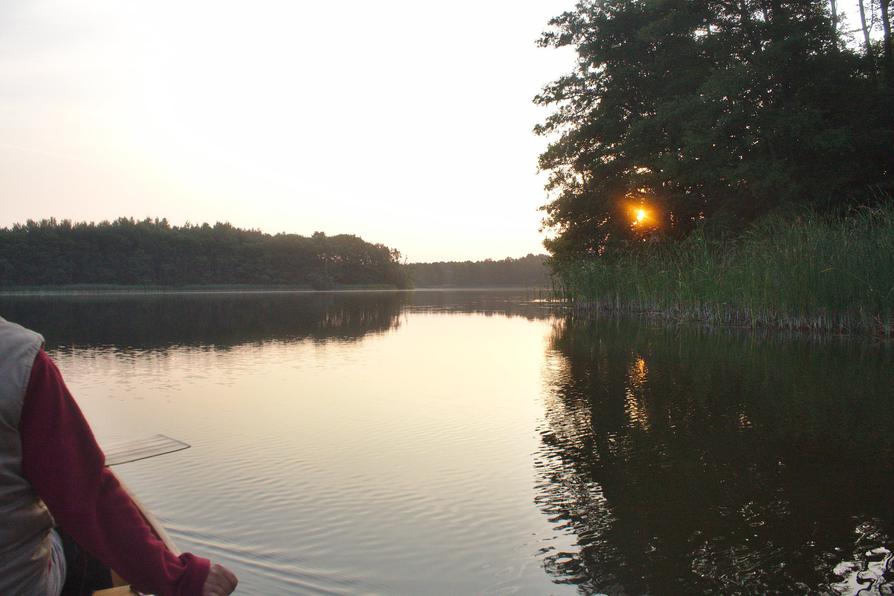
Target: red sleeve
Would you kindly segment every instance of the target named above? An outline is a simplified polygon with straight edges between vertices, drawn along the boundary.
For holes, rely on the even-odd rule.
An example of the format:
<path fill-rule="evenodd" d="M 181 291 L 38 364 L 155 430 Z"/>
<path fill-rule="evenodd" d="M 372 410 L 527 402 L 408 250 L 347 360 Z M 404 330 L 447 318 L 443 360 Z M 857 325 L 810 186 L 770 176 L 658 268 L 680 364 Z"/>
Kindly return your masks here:
<path fill-rule="evenodd" d="M 58 525 L 84 549 L 132 584 L 165 596 L 200 596 L 210 565 L 209 561 L 187 553 L 177 557 L 157 538 L 115 476 L 104 464 L 105 459 L 84 417 L 64 383 L 59 370 L 42 349 L 34 362 L 24 402 L 19 429 L 22 443 L 23 473 L 52 513 Z"/>

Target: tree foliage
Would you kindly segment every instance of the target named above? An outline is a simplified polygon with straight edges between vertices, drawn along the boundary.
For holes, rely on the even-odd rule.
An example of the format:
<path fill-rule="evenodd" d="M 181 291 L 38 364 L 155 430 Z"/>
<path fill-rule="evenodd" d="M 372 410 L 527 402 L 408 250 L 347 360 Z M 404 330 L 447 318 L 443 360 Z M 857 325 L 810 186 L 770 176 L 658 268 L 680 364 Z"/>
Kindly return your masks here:
<path fill-rule="evenodd" d="M 163 219 L 138 221 L 122 218 L 113 222 L 81 223 L 51 219 L 0 229 L 0 286 L 68 285 L 75 284 L 159 285 L 166 286 L 222 284 L 277 285 L 305 285 L 325 290 L 342 284 L 384 284 L 405 287 L 408 281 L 401 266 L 399 252 L 381 244 L 372 244 L 352 235 L 327 236 L 319 231 L 310 237 L 288 234 L 269 235 L 259 231 L 238 229 L 227 223 L 173 226 Z"/>
<path fill-rule="evenodd" d="M 743 0 L 582 0 L 574 10 L 554 18 L 539 44 L 548 47 L 573 47 L 578 54 L 575 70 L 546 86 L 534 101 L 552 108 L 552 114 L 534 130 L 553 139 L 540 158 L 540 168 L 550 173 L 545 223 L 556 235 L 545 244 L 558 260 L 602 252 L 614 242 L 638 237 L 629 214 L 630 205 L 647 203 L 656 209 L 655 230 L 672 239 L 684 236 L 701 223 L 735 231 L 749 221 L 785 203 L 809 204 L 824 211 L 838 209 L 891 190 L 894 159 L 892 116 L 892 64 L 887 2 L 869 4 L 877 19 L 884 19 L 881 39 L 862 44 L 849 43 L 825 1 Z"/>

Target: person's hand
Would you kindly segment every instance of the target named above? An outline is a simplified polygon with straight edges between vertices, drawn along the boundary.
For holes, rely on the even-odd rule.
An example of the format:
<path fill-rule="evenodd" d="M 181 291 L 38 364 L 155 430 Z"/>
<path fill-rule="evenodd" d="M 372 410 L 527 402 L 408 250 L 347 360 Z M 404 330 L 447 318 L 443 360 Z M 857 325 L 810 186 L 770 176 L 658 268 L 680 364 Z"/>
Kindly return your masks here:
<path fill-rule="evenodd" d="M 210 569 L 209 573 L 202 589 L 202 596 L 227 596 L 234 591 L 238 583 L 237 577 L 229 570 L 221 565 L 213 564 Z"/>

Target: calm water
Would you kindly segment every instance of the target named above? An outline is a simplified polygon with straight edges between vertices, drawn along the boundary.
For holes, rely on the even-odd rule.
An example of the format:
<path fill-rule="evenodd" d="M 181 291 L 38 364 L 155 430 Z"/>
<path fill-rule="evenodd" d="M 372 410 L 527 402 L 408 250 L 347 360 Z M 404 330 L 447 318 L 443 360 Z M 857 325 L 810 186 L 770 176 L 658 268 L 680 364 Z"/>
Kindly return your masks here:
<path fill-rule="evenodd" d="M 162 433 L 193 444 L 189 450 L 115 468 L 168 527 L 181 548 L 218 559 L 239 573 L 241 594 L 368 593 L 392 594 L 741 593 L 893 593 L 894 567 L 894 348 L 863 340 L 760 338 L 740 332 L 713 332 L 620 321 L 576 322 L 543 306 L 523 292 L 202 295 L 71 298 L 0 298 L 0 315 L 41 331 L 101 443 Z"/>

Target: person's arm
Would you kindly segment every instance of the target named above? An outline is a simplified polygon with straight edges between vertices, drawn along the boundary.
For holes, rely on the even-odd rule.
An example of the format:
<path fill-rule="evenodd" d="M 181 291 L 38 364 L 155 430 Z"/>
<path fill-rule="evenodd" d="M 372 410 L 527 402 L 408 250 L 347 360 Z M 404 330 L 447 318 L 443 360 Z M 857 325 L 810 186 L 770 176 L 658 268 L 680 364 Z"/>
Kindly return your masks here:
<path fill-rule="evenodd" d="M 210 575 L 210 561 L 188 553 L 176 556 L 156 537 L 138 509 L 110 471 L 104 466 L 104 456 L 80 410 L 68 390 L 56 366 L 41 349 L 33 364 L 20 422 L 23 459 L 23 473 L 64 531 L 83 548 L 135 586 L 151 590 L 159 595 L 196 596 L 208 593 L 206 584 L 221 574 L 222 567 L 216 565 Z"/>

